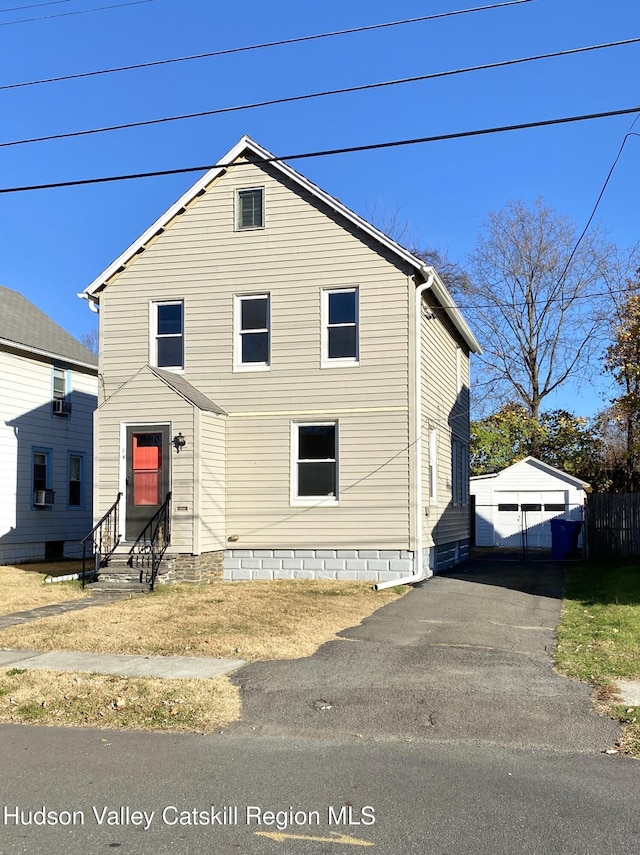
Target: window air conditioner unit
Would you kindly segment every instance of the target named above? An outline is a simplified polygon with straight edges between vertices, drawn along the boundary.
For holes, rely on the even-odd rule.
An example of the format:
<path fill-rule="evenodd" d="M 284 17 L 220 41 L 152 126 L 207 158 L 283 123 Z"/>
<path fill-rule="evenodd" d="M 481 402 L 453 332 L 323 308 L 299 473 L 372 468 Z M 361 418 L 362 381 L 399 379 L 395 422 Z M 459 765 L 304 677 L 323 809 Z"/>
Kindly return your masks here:
<path fill-rule="evenodd" d="M 71 411 L 71 403 L 65 399 L 59 398 L 53 400 L 53 413 L 57 415 L 64 416 L 70 415 Z"/>
<path fill-rule="evenodd" d="M 34 491 L 34 505 L 38 507 L 48 507 L 54 504 L 55 491 L 46 489 L 38 489 Z"/>

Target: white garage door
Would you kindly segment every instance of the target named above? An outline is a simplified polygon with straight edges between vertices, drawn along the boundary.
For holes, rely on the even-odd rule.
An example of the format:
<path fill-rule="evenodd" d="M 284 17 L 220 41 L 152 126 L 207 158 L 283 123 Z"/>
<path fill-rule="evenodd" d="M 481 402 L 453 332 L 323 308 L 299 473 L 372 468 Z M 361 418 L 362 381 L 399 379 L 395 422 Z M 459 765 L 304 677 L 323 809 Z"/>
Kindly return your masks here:
<path fill-rule="evenodd" d="M 551 548 L 551 532 L 550 519 L 565 516 L 566 501 L 564 491 L 520 491 L 518 492 L 503 492 L 494 494 L 494 517 L 495 545 L 500 547 L 523 548 Z"/>

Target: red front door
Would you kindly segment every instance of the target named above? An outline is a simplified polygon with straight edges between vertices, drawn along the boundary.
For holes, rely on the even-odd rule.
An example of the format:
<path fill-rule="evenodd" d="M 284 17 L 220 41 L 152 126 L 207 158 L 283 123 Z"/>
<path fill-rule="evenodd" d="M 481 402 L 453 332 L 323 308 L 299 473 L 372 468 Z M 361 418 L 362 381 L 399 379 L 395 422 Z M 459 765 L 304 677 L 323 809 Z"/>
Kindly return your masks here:
<path fill-rule="evenodd" d="M 129 541 L 135 540 L 165 500 L 169 487 L 169 426 L 164 426 L 127 427 L 126 523 L 125 528 L 125 538 Z"/>

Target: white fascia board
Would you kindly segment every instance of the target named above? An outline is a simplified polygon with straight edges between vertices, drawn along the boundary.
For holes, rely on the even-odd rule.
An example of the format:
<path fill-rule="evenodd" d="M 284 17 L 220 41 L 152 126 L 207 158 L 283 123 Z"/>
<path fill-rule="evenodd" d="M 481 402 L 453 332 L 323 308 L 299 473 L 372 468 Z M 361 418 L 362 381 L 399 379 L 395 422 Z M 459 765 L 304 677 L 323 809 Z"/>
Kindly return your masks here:
<path fill-rule="evenodd" d="M 434 274 L 434 281 L 431 290 L 441 304 L 456 329 L 460 334 L 472 352 L 478 355 L 482 354 L 482 348 L 469 327 L 455 303 L 454 299 L 440 278 L 436 270 L 432 267 L 426 266 L 421 263 L 421 272 L 425 279 L 431 274 Z"/>
<path fill-rule="evenodd" d="M 45 358 L 46 359 L 64 363 L 72 367 L 79 367 L 89 370 L 97 376 L 98 372 L 98 366 L 90 363 L 86 363 L 68 356 L 48 351 L 6 339 L 0 337 L 0 348 L 5 347 L 31 355 Z"/>

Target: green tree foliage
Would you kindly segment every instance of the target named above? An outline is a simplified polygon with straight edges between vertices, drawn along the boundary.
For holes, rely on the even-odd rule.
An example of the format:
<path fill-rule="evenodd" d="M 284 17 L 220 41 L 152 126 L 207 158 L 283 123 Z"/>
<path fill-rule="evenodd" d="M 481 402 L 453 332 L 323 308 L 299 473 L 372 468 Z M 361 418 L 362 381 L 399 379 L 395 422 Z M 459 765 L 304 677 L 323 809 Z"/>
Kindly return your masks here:
<path fill-rule="evenodd" d="M 555 410 L 541 413 L 538 419 L 533 418 L 522 404 L 511 402 L 486 418 L 471 423 L 471 474 L 478 475 L 496 472 L 532 454 L 550 465 L 590 482 L 598 476 L 601 443 L 588 421 L 563 410 Z"/>
<path fill-rule="evenodd" d="M 619 396 L 615 398 L 607 411 L 601 417 L 610 434 L 617 435 L 618 443 L 623 439 L 622 466 L 624 473 L 622 480 L 622 489 L 632 493 L 640 490 L 640 295 L 638 291 L 640 284 L 635 283 L 632 291 L 618 307 L 618 322 L 614 332 L 613 340 L 606 353 L 605 368 L 613 377 L 620 390 Z"/>

